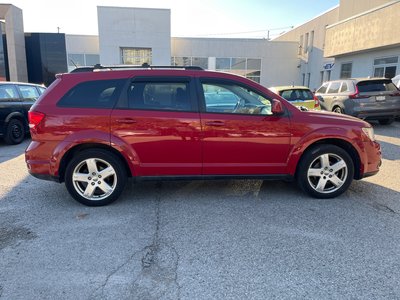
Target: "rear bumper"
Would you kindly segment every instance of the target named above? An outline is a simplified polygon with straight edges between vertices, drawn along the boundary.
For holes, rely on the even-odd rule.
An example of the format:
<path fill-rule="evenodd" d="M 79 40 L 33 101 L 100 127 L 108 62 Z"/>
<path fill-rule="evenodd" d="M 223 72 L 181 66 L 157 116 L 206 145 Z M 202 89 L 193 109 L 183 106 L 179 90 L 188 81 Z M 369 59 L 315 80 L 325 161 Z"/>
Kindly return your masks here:
<path fill-rule="evenodd" d="M 400 109 L 388 110 L 384 109 L 386 110 L 372 110 L 364 111 L 362 110 L 358 111 L 354 111 L 352 115 L 356 117 L 361 119 L 374 120 L 385 119 L 389 118 L 392 119 L 396 117 L 400 116 Z"/>

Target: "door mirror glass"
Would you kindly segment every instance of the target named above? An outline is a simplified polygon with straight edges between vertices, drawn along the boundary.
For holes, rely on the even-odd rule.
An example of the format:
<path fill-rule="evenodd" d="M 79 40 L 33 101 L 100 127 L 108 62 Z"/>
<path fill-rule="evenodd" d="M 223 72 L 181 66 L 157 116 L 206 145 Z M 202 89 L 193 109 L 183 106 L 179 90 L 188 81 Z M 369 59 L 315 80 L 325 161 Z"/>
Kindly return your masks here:
<path fill-rule="evenodd" d="M 282 104 L 279 100 L 275 99 L 273 99 L 272 102 L 272 113 L 275 115 L 280 115 L 284 114 L 284 109 Z"/>

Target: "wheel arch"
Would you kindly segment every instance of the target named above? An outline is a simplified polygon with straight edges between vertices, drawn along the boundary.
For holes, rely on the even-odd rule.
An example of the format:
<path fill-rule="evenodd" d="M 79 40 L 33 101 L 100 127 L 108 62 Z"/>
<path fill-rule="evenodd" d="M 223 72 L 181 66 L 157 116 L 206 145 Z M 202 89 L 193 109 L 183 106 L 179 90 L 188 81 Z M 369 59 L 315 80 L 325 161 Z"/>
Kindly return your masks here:
<path fill-rule="evenodd" d="M 294 173 L 295 177 L 297 177 L 298 167 L 299 167 L 299 163 L 307 152 L 312 148 L 318 145 L 334 145 L 343 149 L 349 154 L 352 159 L 354 166 L 354 179 L 361 179 L 361 159 L 359 154 L 356 148 L 349 142 L 345 140 L 336 138 L 325 138 L 327 139 L 322 139 L 314 142 L 310 144 L 304 149 L 296 162 Z"/>
<path fill-rule="evenodd" d="M 76 153 L 84 151 L 89 149 L 91 150 L 96 149 L 100 149 L 108 151 L 112 153 L 118 157 L 122 163 L 128 177 L 132 177 L 132 173 L 128 163 L 124 156 L 120 152 L 114 148 L 105 144 L 97 143 L 85 143 L 79 144 L 74 146 L 67 150 L 67 151 L 62 157 L 59 166 L 59 181 L 62 182 L 65 180 L 65 173 L 67 165 L 70 160 Z"/>

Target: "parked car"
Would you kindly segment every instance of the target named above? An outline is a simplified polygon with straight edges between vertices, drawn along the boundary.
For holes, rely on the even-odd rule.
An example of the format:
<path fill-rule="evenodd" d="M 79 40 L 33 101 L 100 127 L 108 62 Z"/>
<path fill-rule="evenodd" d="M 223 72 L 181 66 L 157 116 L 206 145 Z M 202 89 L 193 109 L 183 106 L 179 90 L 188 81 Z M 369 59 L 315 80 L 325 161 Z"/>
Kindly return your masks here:
<path fill-rule="evenodd" d="M 396 86 L 396 87 L 400 89 L 400 75 L 395 76 L 393 79 L 392 77 L 392 81 Z"/>
<path fill-rule="evenodd" d="M 296 180 L 301 188 L 311 196 L 321 198 L 332 198 L 346 191 L 353 179 L 358 179 L 378 173 L 381 162 L 380 146 L 374 139 L 373 127 L 366 122 L 349 116 L 311 111 L 301 111 L 276 94 L 249 79 L 231 74 L 182 67 L 167 69 L 148 68 L 113 69 L 65 74 L 59 75 L 46 92 L 31 108 L 29 116 L 32 141 L 26 150 L 26 162 L 30 173 L 38 178 L 64 182 L 68 191 L 77 201 L 90 206 L 106 205 L 117 199 L 123 190 L 129 176 L 137 180 L 249 178 Z"/>
<path fill-rule="evenodd" d="M 316 96 L 319 98 L 322 109 L 335 112 L 349 115 L 368 120 L 377 120 L 382 124 L 391 124 L 396 116 L 400 116 L 400 92 L 390 79 L 382 78 L 368 78 L 366 79 L 351 79 L 331 81 L 324 83 L 316 92 Z"/>
<path fill-rule="evenodd" d="M 2 137 L 7 144 L 18 144 L 22 142 L 25 136 L 25 134 L 29 132 L 28 121 L 28 111 L 32 105 L 44 91 L 46 88 L 40 85 L 15 82 L 0 82 L 0 137 Z"/>
<path fill-rule="evenodd" d="M 277 86 L 275 87 L 271 87 L 270 90 L 279 95 L 288 101 L 292 104 L 302 109 L 320 110 L 320 106 L 318 98 L 316 97 L 310 89 L 304 86 Z"/>

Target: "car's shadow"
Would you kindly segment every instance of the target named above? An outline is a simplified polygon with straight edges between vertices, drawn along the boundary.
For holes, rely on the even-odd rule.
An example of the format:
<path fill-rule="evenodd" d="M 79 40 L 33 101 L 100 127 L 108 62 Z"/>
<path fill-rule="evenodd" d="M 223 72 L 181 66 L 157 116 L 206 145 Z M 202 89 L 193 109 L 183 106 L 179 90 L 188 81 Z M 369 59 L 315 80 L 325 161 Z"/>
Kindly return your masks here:
<path fill-rule="evenodd" d="M 0 163 L 13 159 L 23 154 L 25 150 L 29 144 L 30 140 L 30 138 L 24 140 L 21 144 L 13 145 L 9 145 L 5 143 L 1 138 L 0 140 Z"/>

